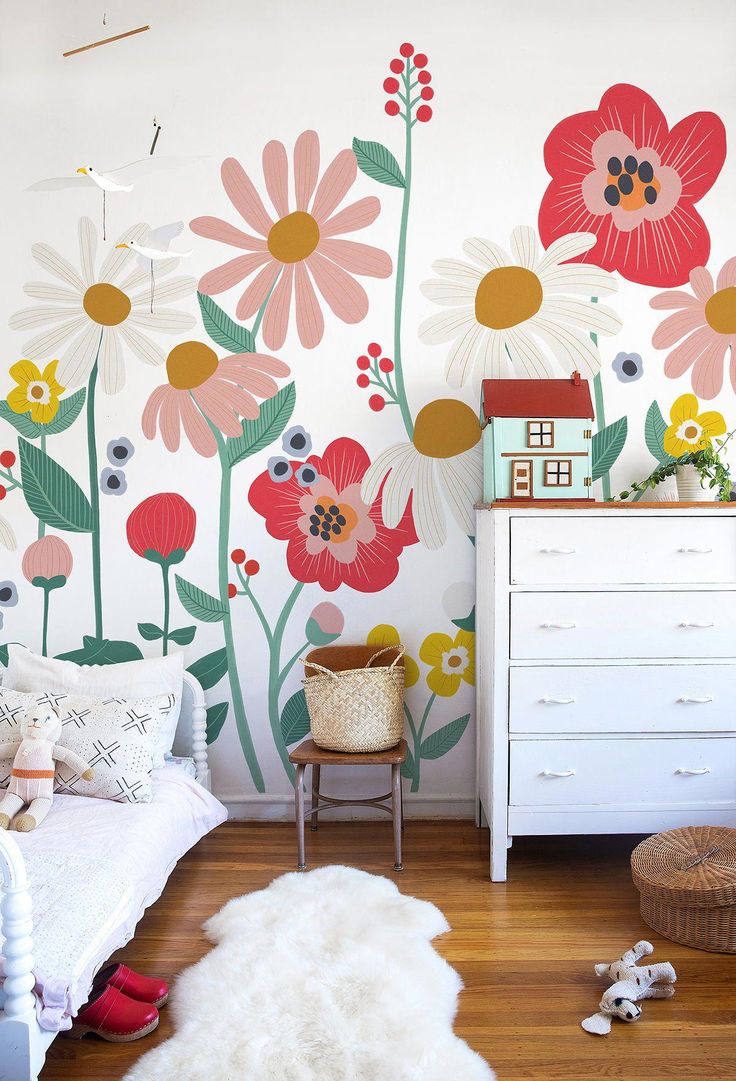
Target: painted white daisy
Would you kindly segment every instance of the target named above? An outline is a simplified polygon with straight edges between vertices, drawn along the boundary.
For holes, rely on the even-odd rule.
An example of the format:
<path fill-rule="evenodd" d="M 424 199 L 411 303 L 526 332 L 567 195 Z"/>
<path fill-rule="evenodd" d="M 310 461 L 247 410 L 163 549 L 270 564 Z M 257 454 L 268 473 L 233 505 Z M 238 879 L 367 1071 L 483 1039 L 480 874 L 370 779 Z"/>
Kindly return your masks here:
<path fill-rule="evenodd" d="M 381 491 L 383 521 L 388 528 L 395 528 L 402 519 L 410 498 L 415 529 L 421 543 L 430 549 L 440 548 L 447 539 L 446 516 L 443 501 L 462 530 L 468 535 L 474 532 L 474 503 L 480 498 L 482 486 L 482 455 L 478 417 L 467 404 L 451 399 L 439 399 L 423 407 L 416 417 L 412 441 L 395 444 L 381 453 L 365 473 L 361 491 L 363 501 L 370 506 Z"/>
<path fill-rule="evenodd" d="M 432 264 L 440 278 L 422 283 L 421 290 L 430 300 L 450 310 L 426 318 L 419 330 L 420 339 L 431 345 L 453 342 L 446 364 L 446 378 L 451 387 L 463 386 L 475 371 L 479 379 L 510 377 L 547 378 L 554 376 L 554 359 L 568 375 L 577 370 L 592 378 L 601 368 L 601 359 L 589 333 L 612 335 L 621 328 L 622 322 L 614 311 L 590 299 L 608 295 L 618 289 L 615 277 L 597 266 L 569 262 L 594 247 L 597 237 L 591 233 L 573 233 L 555 240 L 544 252 L 534 230 L 521 225 L 511 234 L 511 255 L 492 241 L 476 238 L 466 239 L 462 248 L 473 263 L 447 258 Z M 585 299 L 567 294 L 583 294 Z"/>
<path fill-rule="evenodd" d="M 57 282 L 29 282 L 24 287 L 25 294 L 47 303 L 17 311 L 10 319 L 10 327 L 19 331 L 43 326 L 47 329 L 23 345 L 23 355 L 31 360 L 52 356 L 68 341 L 56 374 L 60 384 L 70 387 L 86 382 L 97 359 L 101 384 L 106 393 L 115 394 L 123 388 L 126 378 L 121 346 L 127 346 L 134 355 L 147 364 L 159 365 L 165 362 L 165 353 L 143 330 L 175 333 L 192 328 L 196 320 L 192 315 L 173 308 L 161 308 L 150 314 L 149 270 L 136 266 L 120 284 L 113 284 L 131 260 L 132 250 L 113 246 L 96 272 L 97 229 L 88 217 L 79 220 L 79 270 L 47 244 L 34 244 L 31 255 Z M 194 293 L 197 279 L 184 276 L 162 281 L 177 266 L 178 259 L 161 262 L 157 268 L 157 301 L 172 301 Z M 119 241 L 139 242 L 150 233 L 148 225 L 140 223 L 125 231 Z"/>
<path fill-rule="evenodd" d="M 0 515 L 0 543 L 7 549 L 12 551 L 17 548 L 17 541 L 12 527 L 9 521 Z"/>

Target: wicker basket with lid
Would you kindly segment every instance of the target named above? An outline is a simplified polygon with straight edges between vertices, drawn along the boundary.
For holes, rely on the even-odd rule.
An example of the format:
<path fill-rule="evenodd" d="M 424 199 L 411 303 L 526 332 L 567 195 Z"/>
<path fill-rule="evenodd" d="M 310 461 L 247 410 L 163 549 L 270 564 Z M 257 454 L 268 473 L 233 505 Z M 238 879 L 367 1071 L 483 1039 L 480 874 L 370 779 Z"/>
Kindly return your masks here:
<path fill-rule="evenodd" d="M 668 831 L 649 837 L 636 847 L 631 858 L 633 880 L 641 896 L 641 914 L 646 923 L 665 937 L 692 947 L 715 952 L 736 953 L 736 829 L 707 826 L 693 826 Z"/>

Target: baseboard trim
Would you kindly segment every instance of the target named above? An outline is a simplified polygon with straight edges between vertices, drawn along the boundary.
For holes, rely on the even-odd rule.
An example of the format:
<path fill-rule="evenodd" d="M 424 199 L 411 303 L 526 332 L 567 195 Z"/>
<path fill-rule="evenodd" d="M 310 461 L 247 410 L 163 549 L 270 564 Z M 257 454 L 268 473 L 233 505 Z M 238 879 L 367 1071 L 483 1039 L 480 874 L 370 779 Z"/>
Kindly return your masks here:
<path fill-rule="evenodd" d="M 215 793 L 225 806 L 231 819 L 246 820 L 294 821 L 294 794 L 239 794 Z M 473 819 L 475 815 L 475 797 L 457 794 L 437 795 L 404 793 L 404 812 L 407 819 L 436 818 Z M 385 813 L 371 808 L 347 807 L 327 810 L 325 820 L 388 819 Z"/>

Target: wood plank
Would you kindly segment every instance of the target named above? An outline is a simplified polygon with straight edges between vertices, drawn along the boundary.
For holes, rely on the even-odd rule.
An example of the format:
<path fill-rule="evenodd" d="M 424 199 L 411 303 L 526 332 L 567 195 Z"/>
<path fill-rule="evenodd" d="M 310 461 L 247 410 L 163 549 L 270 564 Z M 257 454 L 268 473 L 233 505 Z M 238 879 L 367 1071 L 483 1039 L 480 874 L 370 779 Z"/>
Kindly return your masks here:
<path fill-rule="evenodd" d="M 343 862 L 394 879 L 402 891 L 437 903 L 453 928 L 435 944 L 465 980 L 455 1031 L 488 1059 L 502 1081 L 615 1081 L 647 1075 L 647 1081 L 735 1081 L 736 956 L 708 954 L 671 943 L 648 929 L 641 919 L 627 861 L 639 837 L 518 839 L 510 853 L 509 882 L 492 884 L 488 878 L 488 833 L 467 822 L 406 822 L 404 874 L 392 872 L 391 822 L 326 822 L 307 840 L 310 867 Z M 285 824 L 227 823 L 201 842 L 176 868 L 160 901 L 147 912 L 134 939 L 119 956 L 134 968 L 170 979 L 207 952 L 201 924 L 233 896 L 265 887 L 276 876 L 295 869 L 295 828 Z M 608 1041 L 583 1033 L 578 1021 L 595 1011 L 605 983 L 593 974 L 593 963 L 611 960 L 642 937 L 655 943 L 655 960 L 671 960 L 679 974 L 674 1000 L 645 1002 L 642 1020 L 629 1026 L 616 1021 Z M 163 1008 L 160 1029 L 139 1043 L 114 1045 L 89 1037 L 79 1041 L 55 1040 L 40 1081 L 118 1081 L 139 1055 L 172 1034 L 172 1010 Z M 215 1048 L 211 1081 L 225 1081 L 217 1072 Z"/>

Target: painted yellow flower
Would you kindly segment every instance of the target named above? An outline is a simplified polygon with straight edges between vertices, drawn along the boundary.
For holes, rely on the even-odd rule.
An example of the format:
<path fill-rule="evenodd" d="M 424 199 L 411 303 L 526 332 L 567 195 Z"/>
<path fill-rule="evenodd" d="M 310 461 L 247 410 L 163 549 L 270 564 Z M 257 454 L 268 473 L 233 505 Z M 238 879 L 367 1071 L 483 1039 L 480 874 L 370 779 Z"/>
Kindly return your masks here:
<path fill-rule="evenodd" d="M 55 378 L 58 360 L 53 360 L 46 365 L 42 372 L 36 364 L 27 359 L 22 359 L 12 366 L 8 372 L 17 385 L 9 393 L 7 399 L 8 406 L 14 413 L 19 414 L 30 412 L 32 421 L 41 424 L 47 424 L 53 419 L 59 409 L 59 398 L 66 388 L 58 383 Z"/>
<path fill-rule="evenodd" d="M 397 645 L 402 641 L 396 626 L 385 624 L 374 626 L 367 636 L 365 644 L 380 648 L 392 645 Z M 420 675 L 418 666 L 415 660 L 406 653 L 404 657 L 405 675 L 405 687 L 409 688 L 417 683 Z"/>
<path fill-rule="evenodd" d="M 710 446 L 714 436 L 722 435 L 727 431 L 725 419 L 719 412 L 710 411 L 699 414 L 699 402 L 694 394 L 683 394 L 673 404 L 670 411 L 671 423 L 664 435 L 663 442 L 664 450 L 673 457 L 678 458 L 684 454 L 697 452 Z"/>
<path fill-rule="evenodd" d="M 459 688 L 462 681 L 474 686 L 474 633 L 460 629 L 454 639 L 443 633 L 432 633 L 427 636 L 421 646 L 419 655 L 422 661 L 432 667 L 427 676 L 427 684 L 434 693 L 443 697 L 453 696 Z"/>

